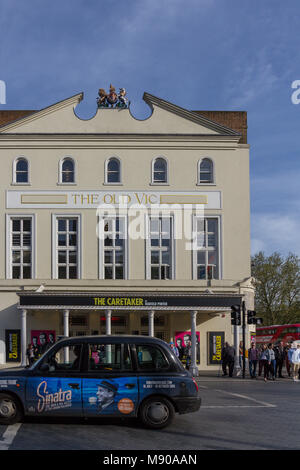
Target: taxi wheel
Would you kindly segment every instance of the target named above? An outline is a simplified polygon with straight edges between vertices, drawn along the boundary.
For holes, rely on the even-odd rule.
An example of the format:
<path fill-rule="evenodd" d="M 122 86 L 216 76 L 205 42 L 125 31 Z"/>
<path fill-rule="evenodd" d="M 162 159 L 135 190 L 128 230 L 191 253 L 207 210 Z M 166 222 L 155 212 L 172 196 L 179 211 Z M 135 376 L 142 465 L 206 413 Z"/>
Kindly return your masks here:
<path fill-rule="evenodd" d="M 7 394 L 0 394 L 0 424 L 6 424 L 10 425 L 18 422 L 22 419 L 22 415 L 23 415 L 19 404 L 17 400 L 13 397 Z"/>
<path fill-rule="evenodd" d="M 160 429 L 165 427 L 169 425 L 172 421 L 175 415 L 175 410 L 173 404 L 167 399 L 163 397 L 153 397 L 144 401 L 141 406 L 140 413 L 140 418 L 144 425 L 149 428 L 156 429 Z"/>

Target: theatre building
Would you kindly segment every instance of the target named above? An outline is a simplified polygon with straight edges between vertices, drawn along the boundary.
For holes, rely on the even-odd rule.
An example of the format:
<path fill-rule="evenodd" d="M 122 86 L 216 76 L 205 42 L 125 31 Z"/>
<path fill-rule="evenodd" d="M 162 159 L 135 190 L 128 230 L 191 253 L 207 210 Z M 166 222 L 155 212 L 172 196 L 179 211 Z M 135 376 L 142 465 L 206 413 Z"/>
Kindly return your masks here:
<path fill-rule="evenodd" d="M 9 362 L 26 364 L 26 349 L 29 343 L 37 344 L 40 351 L 61 336 L 112 334 L 149 335 L 177 343 L 183 362 L 186 342 L 192 338 L 193 362 L 200 372 L 219 368 L 220 351 L 225 340 L 232 344 L 234 338 L 231 323 L 231 306 L 246 302 L 246 307 L 252 309 L 254 293 L 250 271 L 249 146 L 247 142 L 247 116 L 245 112 L 191 111 L 146 93 L 143 98 L 150 108 L 149 118 L 138 121 L 130 112 L 123 88 L 118 96 L 111 87 L 110 94 L 100 93 L 95 116 L 85 121 L 76 115 L 76 107 L 83 97 L 81 93 L 40 110 L 0 111 L 0 211 L 2 220 L 0 238 L 0 365 Z"/>

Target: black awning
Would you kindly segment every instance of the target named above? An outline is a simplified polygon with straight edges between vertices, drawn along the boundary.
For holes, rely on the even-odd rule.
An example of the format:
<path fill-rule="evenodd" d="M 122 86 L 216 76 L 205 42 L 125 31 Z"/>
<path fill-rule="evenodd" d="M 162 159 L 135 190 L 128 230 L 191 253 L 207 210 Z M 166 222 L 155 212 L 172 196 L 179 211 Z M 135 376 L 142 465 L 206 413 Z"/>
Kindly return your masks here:
<path fill-rule="evenodd" d="M 36 308 L 40 307 L 49 308 L 76 308 L 115 309 L 133 309 L 142 310 L 156 308 L 199 308 L 203 307 L 210 308 L 229 308 L 233 305 L 241 305 L 242 299 L 242 295 L 238 294 L 197 294 L 171 294 L 149 293 L 145 294 L 135 293 L 131 294 L 130 293 L 99 293 L 66 293 L 60 294 L 39 293 L 18 294 L 20 299 L 19 308 Z"/>

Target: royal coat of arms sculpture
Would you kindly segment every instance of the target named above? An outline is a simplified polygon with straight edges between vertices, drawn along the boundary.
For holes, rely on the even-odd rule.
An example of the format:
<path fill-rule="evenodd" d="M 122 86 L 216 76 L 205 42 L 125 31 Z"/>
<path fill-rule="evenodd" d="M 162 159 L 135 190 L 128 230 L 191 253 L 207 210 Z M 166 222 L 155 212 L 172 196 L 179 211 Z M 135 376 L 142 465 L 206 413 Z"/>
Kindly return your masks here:
<path fill-rule="evenodd" d="M 98 108 L 128 108 L 129 104 L 130 104 L 127 99 L 126 96 L 126 92 L 125 88 L 120 88 L 118 94 L 116 93 L 116 89 L 111 84 L 108 95 L 105 90 L 106 89 L 100 88 L 99 90 L 97 100 L 97 104 Z"/>

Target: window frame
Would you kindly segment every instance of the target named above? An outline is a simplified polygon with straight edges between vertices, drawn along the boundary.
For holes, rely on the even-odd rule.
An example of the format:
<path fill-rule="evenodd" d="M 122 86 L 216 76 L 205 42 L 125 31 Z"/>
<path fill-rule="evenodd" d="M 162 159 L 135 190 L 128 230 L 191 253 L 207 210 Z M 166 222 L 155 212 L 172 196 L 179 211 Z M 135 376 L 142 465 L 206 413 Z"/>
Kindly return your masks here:
<path fill-rule="evenodd" d="M 36 279 L 36 221 L 35 214 L 20 214 L 18 213 L 14 214 L 6 214 L 6 279 L 13 279 L 17 281 L 24 280 Z M 12 253 L 13 249 L 12 242 L 12 223 L 13 219 L 31 219 L 31 278 L 13 278 L 12 259 Z"/>
<path fill-rule="evenodd" d="M 69 186 L 76 185 L 77 183 L 77 166 L 74 158 L 71 156 L 66 155 L 59 160 L 58 177 L 58 185 L 65 185 Z M 64 182 L 63 179 L 63 163 L 68 160 L 71 161 L 73 165 L 73 168 L 74 180 L 69 182 Z"/>
<path fill-rule="evenodd" d="M 210 157 L 208 156 L 204 156 L 198 160 L 197 167 L 197 185 L 200 186 L 212 186 L 216 185 L 215 168 L 215 164 L 214 160 Z M 210 182 L 201 181 L 201 172 L 200 170 L 201 164 L 203 160 L 207 160 L 210 161 L 211 165 L 211 175 L 212 177 Z"/>
<path fill-rule="evenodd" d="M 22 186 L 23 185 L 27 186 L 31 185 L 30 176 L 31 172 L 30 171 L 30 163 L 28 158 L 22 155 L 19 155 L 14 159 L 12 167 L 12 185 Z M 25 182 L 18 182 L 17 179 L 17 164 L 19 160 L 24 160 L 27 164 L 27 181 Z"/>
<path fill-rule="evenodd" d="M 128 233 L 128 215 L 108 214 L 107 215 L 99 216 L 98 219 L 98 228 L 101 222 L 107 219 L 113 219 L 115 225 L 115 219 L 119 218 L 123 219 L 124 228 L 123 259 L 123 279 L 115 279 L 117 278 L 109 279 L 105 279 L 105 251 L 110 251 L 105 249 L 104 244 L 104 237 L 98 236 L 98 278 L 102 280 L 119 281 L 128 280 L 129 276 L 129 261 L 128 250 L 129 246 Z M 110 249 L 114 252 L 118 251 L 113 247 Z M 115 262 L 113 265 L 113 270 L 115 273 Z"/>
<path fill-rule="evenodd" d="M 169 164 L 168 160 L 165 156 L 159 155 L 152 159 L 151 166 L 151 180 L 150 184 L 153 185 L 169 185 Z M 164 161 L 166 166 L 166 171 L 165 169 L 166 176 L 166 180 L 164 181 L 155 181 L 154 176 L 155 170 L 154 172 L 155 161 L 159 159 L 160 159 Z"/>
<path fill-rule="evenodd" d="M 192 249 L 192 279 L 198 281 L 202 281 L 207 282 L 211 280 L 223 280 L 222 258 L 223 252 L 222 246 L 223 248 L 222 239 L 222 229 L 221 227 L 222 223 L 222 219 L 221 215 L 205 214 L 204 218 L 205 220 L 212 219 L 217 219 L 217 225 L 218 223 L 217 232 L 218 242 L 217 246 L 218 250 L 217 254 L 218 272 L 218 278 L 211 278 L 206 277 L 205 279 L 198 279 L 197 272 L 198 263 L 197 260 L 197 255 L 198 251 L 202 251 L 207 253 L 207 246 L 204 250 Z M 203 218 L 193 214 L 192 225 L 192 240 L 196 227 L 197 219 Z M 207 270 L 207 264 L 206 267 Z"/>
<path fill-rule="evenodd" d="M 122 185 L 122 164 L 121 159 L 117 156 L 114 155 L 109 157 L 105 160 L 104 169 L 104 185 Z M 119 181 L 115 182 L 109 182 L 108 179 L 108 165 L 110 161 L 111 160 L 115 160 L 118 162 L 119 166 Z"/>
<path fill-rule="evenodd" d="M 82 279 L 82 233 L 81 214 L 75 213 L 64 213 L 60 214 L 56 213 L 57 214 L 52 214 L 52 279 L 58 279 L 63 280 L 74 281 Z M 77 219 L 77 278 L 58 278 L 58 253 L 59 249 L 58 244 L 58 222 L 57 224 L 59 218 L 64 219 Z"/>
<path fill-rule="evenodd" d="M 175 230 L 175 218 L 173 214 L 170 214 L 165 216 L 161 213 L 157 216 L 152 216 L 149 214 L 146 215 L 146 238 L 145 242 L 146 252 L 146 280 L 157 281 L 165 281 L 163 280 L 170 281 L 175 280 L 175 275 L 176 271 L 175 266 L 175 262 L 176 258 L 175 253 L 175 236 L 174 238 Z M 160 219 L 165 218 L 169 218 L 171 222 L 170 229 L 170 260 L 171 264 L 170 269 L 170 279 L 152 279 L 151 274 L 151 251 L 162 251 L 160 250 L 154 250 L 156 249 L 151 250 L 151 226 L 150 226 L 152 218 L 158 218 Z"/>

